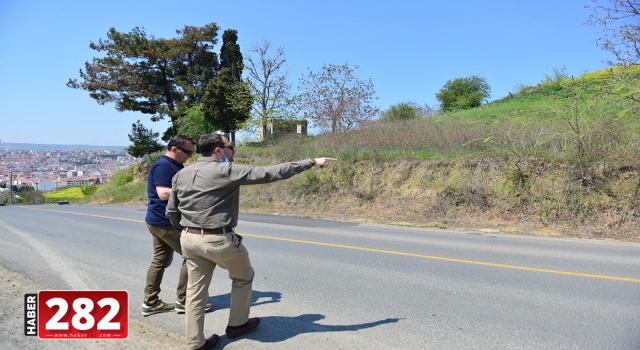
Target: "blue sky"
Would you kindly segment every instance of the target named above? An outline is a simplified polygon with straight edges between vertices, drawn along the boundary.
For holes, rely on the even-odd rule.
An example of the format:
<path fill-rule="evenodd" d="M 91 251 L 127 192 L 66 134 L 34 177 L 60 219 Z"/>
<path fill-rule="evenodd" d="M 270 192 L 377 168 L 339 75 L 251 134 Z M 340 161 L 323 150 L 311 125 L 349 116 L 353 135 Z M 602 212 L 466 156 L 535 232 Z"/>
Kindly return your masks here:
<path fill-rule="evenodd" d="M 317 73 L 323 64 L 348 64 L 360 66 L 355 75 L 361 80 L 372 80 L 377 97 L 376 104 L 382 111 L 397 103 L 409 101 L 437 106 L 435 95 L 448 80 L 475 75 L 484 77 L 492 88 L 491 100 L 503 98 L 520 84 L 535 85 L 556 68 L 566 67 L 566 74 L 575 75 L 607 67 L 603 61 L 612 57 L 595 45 L 598 29 L 584 24 L 591 12 L 584 8 L 591 0 L 544 0 L 530 1 L 492 0 L 426 1 L 422 0 L 370 1 L 353 0 L 287 1 L 164 1 L 113 0 L 105 2 L 71 0 L 33 0 L 0 1 L 0 94 L 0 142 L 127 146 L 132 123 L 140 119 L 146 127 L 163 133 L 168 122 L 151 122 L 147 114 L 116 111 L 113 104 L 99 106 L 85 91 L 66 88 L 67 79 L 79 77 L 78 71 L 97 53 L 89 48 L 89 42 L 105 38 L 110 27 L 126 33 L 138 25 L 156 37 L 175 37 L 175 31 L 187 25 L 202 26 L 215 21 L 221 29 L 219 37 L 225 29 L 237 29 L 241 50 L 246 54 L 251 44 L 265 39 L 284 48 L 288 65 L 288 79 L 295 89 L 298 79 L 310 69 Z"/>

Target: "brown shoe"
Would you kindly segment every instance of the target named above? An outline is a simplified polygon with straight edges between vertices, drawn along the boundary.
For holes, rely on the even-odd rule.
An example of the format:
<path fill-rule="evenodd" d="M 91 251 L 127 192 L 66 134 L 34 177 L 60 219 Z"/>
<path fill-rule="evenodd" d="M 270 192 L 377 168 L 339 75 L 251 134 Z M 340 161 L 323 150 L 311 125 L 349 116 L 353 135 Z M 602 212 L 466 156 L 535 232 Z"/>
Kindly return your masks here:
<path fill-rule="evenodd" d="M 219 337 L 217 334 L 213 334 L 213 335 L 206 339 L 206 340 L 205 344 L 197 349 L 198 350 L 208 350 L 213 349 L 218 342 L 219 341 Z"/>
<path fill-rule="evenodd" d="M 231 338 L 237 337 L 258 327 L 260 323 L 260 318 L 250 318 L 246 323 L 240 326 L 227 326 L 225 331 L 227 336 Z"/>

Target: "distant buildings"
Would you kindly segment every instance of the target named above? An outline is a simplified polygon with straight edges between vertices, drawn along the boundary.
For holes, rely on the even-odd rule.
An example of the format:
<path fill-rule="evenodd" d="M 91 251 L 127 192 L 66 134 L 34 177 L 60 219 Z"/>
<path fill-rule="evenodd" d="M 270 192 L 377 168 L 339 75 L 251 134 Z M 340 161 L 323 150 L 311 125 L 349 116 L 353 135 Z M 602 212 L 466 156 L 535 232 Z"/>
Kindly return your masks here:
<path fill-rule="evenodd" d="M 37 187 L 36 189 L 43 192 L 47 192 L 53 190 L 57 187 L 55 182 L 48 180 L 42 180 L 37 183 Z"/>
<path fill-rule="evenodd" d="M 76 150 L 51 150 L 0 148 L 0 185 L 7 187 L 11 185 L 19 187 L 28 186 L 41 191 L 49 191 L 56 188 L 72 186 L 84 186 L 97 183 L 108 183 L 113 173 L 118 170 L 126 168 L 141 161 L 141 159 L 130 156 L 125 150 L 92 149 Z"/>

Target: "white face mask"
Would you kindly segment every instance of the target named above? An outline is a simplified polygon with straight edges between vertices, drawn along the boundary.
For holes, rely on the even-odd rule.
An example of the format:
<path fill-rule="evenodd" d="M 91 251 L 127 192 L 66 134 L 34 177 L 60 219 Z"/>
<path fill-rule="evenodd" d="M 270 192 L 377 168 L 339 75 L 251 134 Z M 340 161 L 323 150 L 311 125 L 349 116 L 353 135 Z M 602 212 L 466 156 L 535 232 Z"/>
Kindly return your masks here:
<path fill-rule="evenodd" d="M 228 163 L 229 161 L 229 160 L 226 156 L 223 150 L 221 148 L 220 152 L 223 156 L 225 158 L 218 161 L 221 163 Z"/>

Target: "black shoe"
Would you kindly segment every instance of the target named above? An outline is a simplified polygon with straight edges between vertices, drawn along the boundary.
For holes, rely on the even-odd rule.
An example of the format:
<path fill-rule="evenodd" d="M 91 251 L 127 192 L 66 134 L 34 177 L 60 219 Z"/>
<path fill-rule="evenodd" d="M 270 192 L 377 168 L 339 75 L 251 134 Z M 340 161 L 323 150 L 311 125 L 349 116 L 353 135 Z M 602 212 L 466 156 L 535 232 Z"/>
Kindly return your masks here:
<path fill-rule="evenodd" d="M 219 336 L 217 334 L 213 334 L 213 335 L 206 339 L 206 341 L 204 345 L 197 349 L 198 350 L 209 350 L 214 348 L 217 344 L 219 340 Z"/>
<path fill-rule="evenodd" d="M 225 333 L 230 338 L 237 337 L 258 327 L 260 323 L 260 318 L 250 318 L 246 323 L 240 326 L 227 326 Z"/>

